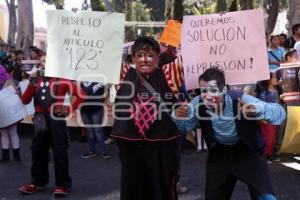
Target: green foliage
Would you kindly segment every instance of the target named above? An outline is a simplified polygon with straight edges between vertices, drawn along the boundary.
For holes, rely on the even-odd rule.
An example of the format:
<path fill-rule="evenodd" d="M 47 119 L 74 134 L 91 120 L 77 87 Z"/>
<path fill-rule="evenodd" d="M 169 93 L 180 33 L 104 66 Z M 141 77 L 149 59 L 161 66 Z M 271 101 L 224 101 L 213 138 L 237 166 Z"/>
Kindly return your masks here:
<path fill-rule="evenodd" d="M 151 19 L 154 21 L 163 21 L 164 19 L 165 4 L 165 0 L 142 0 L 141 2 L 147 5 L 147 6 L 150 10 Z"/>
<path fill-rule="evenodd" d="M 227 11 L 227 4 L 226 0 L 217 0 L 216 12 L 218 13 L 222 11 Z"/>
<path fill-rule="evenodd" d="M 112 0 L 112 4 L 114 8 L 115 11 L 119 12 L 124 13 L 125 7 L 124 0 Z"/>
<path fill-rule="evenodd" d="M 132 13 L 131 11 L 132 15 L 132 20 L 135 21 L 151 21 L 150 10 L 150 9 L 146 7 L 147 6 L 140 1 L 142 0 L 135 0 L 137 1 L 133 1 L 132 6 Z"/>
<path fill-rule="evenodd" d="M 280 10 L 285 10 L 289 8 L 289 0 L 279 0 Z"/>
<path fill-rule="evenodd" d="M 54 4 L 57 10 L 58 9 L 63 9 L 64 4 L 64 0 L 43 0 L 41 1 L 51 5 L 52 4 Z"/>
<path fill-rule="evenodd" d="M 141 0 L 136 0 L 134 1 L 129 1 L 125 2 L 125 6 L 124 10 L 126 10 L 126 20 L 129 21 L 151 21 L 151 17 L 150 10 L 147 6 L 147 5 L 141 2 Z M 125 27 L 125 40 L 127 41 L 131 41 L 135 39 L 138 35 L 138 34 L 143 35 L 149 35 L 153 34 L 153 28 L 143 27 L 129 26 L 131 27 Z"/>
<path fill-rule="evenodd" d="M 232 1 L 229 7 L 229 12 L 237 11 L 238 9 L 238 4 L 237 0 L 232 0 Z"/>
<path fill-rule="evenodd" d="M 91 5 L 91 9 L 94 11 L 105 11 L 105 8 L 103 0 L 90 0 Z"/>
<path fill-rule="evenodd" d="M 216 1 L 212 0 L 186 0 L 183 2 L 184 8 L 184 14 L 187 15 L 195 15 L 207 14 L 214 13 L 215 11 L 216 5 Z"/>

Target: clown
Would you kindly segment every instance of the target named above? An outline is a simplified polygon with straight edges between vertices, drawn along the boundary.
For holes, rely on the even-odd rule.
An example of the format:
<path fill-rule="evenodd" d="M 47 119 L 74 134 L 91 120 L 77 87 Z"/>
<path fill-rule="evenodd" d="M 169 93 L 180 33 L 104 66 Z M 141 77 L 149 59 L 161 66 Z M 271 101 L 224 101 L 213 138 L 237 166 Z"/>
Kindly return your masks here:
<path fill-rule="evenodd" d="M 199 78 L 199 82 L 201 94 L 192 101 L 190 105 L 183 105 L 179 107 L 172 113 L 173 119 L 180 131 L 185 132 L 193 130 L 200 124 L 208 147 L 209 152 L 207 160 L 205 200 L 230 200 L 236 181 L 241 180 L 247 184 L 253 200 L 275 200 L 266 161 L 262 154 L 264 144 L 257 121 L 263 119 L 273 124 L 280 124 L 286 117 L 285 111 L 279 104 L 273 103 L 267 103 L 251 96 L 231 91 L 227 91 L 225 84 L 225 78 L 224 73 L 217 68 L 210 68 L 203 73 Z"/>

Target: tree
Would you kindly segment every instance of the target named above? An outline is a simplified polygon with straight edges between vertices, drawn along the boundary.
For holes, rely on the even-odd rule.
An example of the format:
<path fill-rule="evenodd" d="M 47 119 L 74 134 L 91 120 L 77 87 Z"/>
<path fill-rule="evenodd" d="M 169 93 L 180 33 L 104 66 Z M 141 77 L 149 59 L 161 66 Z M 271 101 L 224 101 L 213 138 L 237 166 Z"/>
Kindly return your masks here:
<path fill-rule="evenodd" d="M 164 20 L 165 2 L 164 0 L 142 0 L 142 3 L 146 4 L 147 6 L 150 10 L 151 15 L 151 19 L 154 21 L 162 21 Z"/>
<path fill-rule="evenodd" d="M 229 12 L 237 11 L 238 9 L 238 1 L 237 0 L 233 0 L 231 3 L 230 7 L 229 8 Z"/>
<path fill-rule="evenodd" d="M 214 13 L 216 9 L 216 2 L 213 0 L 185 0 L 184 3 L 184 11 L 186 15 L 194 15 L 194 14 L 198 15 L 205 14 L 209 14 Z"/>
<path fill-rule="evenodd" d="M 291 30 L 293 25 L 299 23 L 300 23 L 300 4 L 299 0 L 289 0 L 289 8 L 288 19 L 289 23 L 288 28 L 290 34 L 293 31 Z"/>
<path fill-rule="evenodd" d="M 104 0 L 104 4 L 105 8 L 106 11 L 113 12 L 114 10 L 112 5 L 109 0 Z"/>
<path fill-rule="evenodd" d="M 172 19 L 173 15 L 173 11 L 174 7 L 173 8 L 174 4 L 174 0 L 165 0 L 165 18 L 166 20 L 171 19 Z"/>
<path fill-rule="evenodd" d="M 183 0 L 166 0 L 165 3 L 165 19 L 174 19 L 180 21 L 182 21 L 184 8 L 183 7 Z"/>
<path fill-rule="evenodd" d="M 183 18 L 183 10 L 184 12 L 183 4 L 183 0 L 174 0 L 174 6 L 173 15 L 173 19 L 177 20 L 178 21 L 182 22 Z"/>
<path fill-rule="evenodd" d="M 54 4 L 57 10 L 58 9 L 64 9 L 64 0 L 41 0 L 44 2 L 48 4 Z"/>
<path fill-rule="evenodd" d="M 30 46 L 33 44 L 34 30 L 33 17 L 33 13 L 32 0 L 18 0 L 18 14 L 17 39 L 16 48 L 18 49 L 22 49 L 27 55 Z"/>
<path fill-rule="evenodd" d="M 94 11 L 105 11 L 105 6 L 103 2 L 104 1 L 98 0 L 92 0 L 90 1 L 91 5 L 91 9 Z"/>
<path fill-rule="evenodd" d="M 279 1 L 277 0 L 264 0 L 264 8 L 266 11 L 268 15 L 266 31 L 269 34 L 271 34 L 273 31 L 275 27 L 278 15 L 279 9 Z"/>
<path fill-rule="evenodd" d="M 125 2 L 125 6 L 124 11 L 126 15 L 126 21 L 134 21 L 133 18 L 133 12 L 132 14 L 133 8 L 133 4 L 132 0 L 126 0 Z M 137 36 L 137 31 L 136 27 L 125 27 L 125 39 L 126 41 L 130 41 L 134 40 Z"/>
<path fill-rule="evenodd" d="M 227 4 L 226 0 L 217 0 L 217 3 L 216 12 L 218 12 L 218 13 L 222 11 L 227 11 Z"/>
<path fill-rule="evenodd" d="M 253 3 L 254 3 L 253 0 L 240 0 L 241 11 L 242 10 L 246 10 L 253 9 L 254 8 Z M 277 1 L 279 0 L 275 0 Z"/>
<path fill-rule="evenodd" d="M 115 11 L 120 12 L 124 12 L 125 8 L 125 2 L 127 1 L 119 0 L 112 0 L 112 5 Z"/>
<path fill-rule="evenodd" d="M 17 28 L 17 24 L 16 9 L 15 0 L 6 0 L 7 8 L 8 6 L 9 16 L 9 23 L 8 38 L 7 42 L 9 46 L 14 46 L 15 44 L 15 37 Z"/>

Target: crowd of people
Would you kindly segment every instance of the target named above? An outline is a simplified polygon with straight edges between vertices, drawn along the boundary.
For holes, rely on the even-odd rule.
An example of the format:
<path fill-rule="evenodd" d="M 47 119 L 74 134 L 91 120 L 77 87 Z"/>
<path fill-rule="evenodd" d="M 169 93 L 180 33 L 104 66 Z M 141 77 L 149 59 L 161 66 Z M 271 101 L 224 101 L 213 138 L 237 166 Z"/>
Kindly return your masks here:
<path fill-rule="evenodd" d="M 110 137 L 117 141 L 121 166 L 121 200 L 138 200 L 142 199 L 169 200 L 178 199 L 178 193 L 186 192 L 187 188 L 180 186 L 180 154 L 186 134 L 192 132 L 198 142 L 197 150 L 207 150 L 205 200 L 230 200 L 237 179 L 247 184 L 252 199 L 265 200 L 276 200 L 269 175 L 267 163 L 280 160 L 279 150 L 283 139 L 286 120 L 286 105 L 298 105 L 298 101 L 288 102 L 281 98 L 283 93 L 292 92 L 299 92 L 298 68 L 280 70 L 280 63 L 294 63 L 300 60 L 294 47 L 300 40 L 300 24 L 295 24 L 292 29 L 293 35 L 288 39 L 284 34 L 267 36 L 266 40 L 270 74 L 270 79 L 259 82 L 251 89 L 226 86 L 224 72 L 216 67 L 208 69 L 199 77 L 199 89 L 186 91 L 184 84 L 182 60 L 173 47 L 158 43 L 152 36 L 142 36 L 136 39 L 131 49 L 131 55 L 126 57 L 120 73 L 121 83 L 116 87 L 117 93 L 114 105 L 114 122 Z M 99 144 L 101 156 L 105 159 L 110 158 L 102 127 L 97 125 L 103 121 L 104 103 L 108 86 L 101 83 L 91 82 L 76 82 L 44 75 L 46 53 L 33 46 L 29 51 L 29 58 L 25 60 L 23 51 L 12 49 L 7 50 L 1 45 L 0 54 L 0 90 L 12 85 L 24 104 L 28 104 L 34 99 L 33 134 L 31 150 L 32 162 L 30 183 L 22 185 L 19 189 L 23 194 L 33 194 L 46 187 L 49 180 L 48 164 L 49 158 L 49 150 L 52 149 L 55 170 L 56 188 L 53 193 L 59 197 L 64 197 L 69 193 L 72 183 L 69 168 L 68 148 L 70 143 L 65 117 L 79 109 L 87 133 L 88 149 L 81 157 L 86 159 L 96 155 L 95 144 Z M 9 162 L 9 142 L 12 142 L 14 161 L 20 161 L 20 143 L 17 131 L 17 123 L 1 129 L 2 162 Z M 70 106 L 64 105 L 61 97 L 68 93 L 73 97 Z M 30 80 L 27 89 L 21 94 L 19 84 L 24 79 Z M 26 62 L 28 60 L 39 62 Z"/>

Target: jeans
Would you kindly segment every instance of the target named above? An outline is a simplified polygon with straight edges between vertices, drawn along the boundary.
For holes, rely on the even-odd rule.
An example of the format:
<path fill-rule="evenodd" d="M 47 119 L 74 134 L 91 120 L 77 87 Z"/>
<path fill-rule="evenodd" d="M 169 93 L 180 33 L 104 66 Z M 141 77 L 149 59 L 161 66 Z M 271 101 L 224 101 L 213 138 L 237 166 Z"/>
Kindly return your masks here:
<path fill-rule="evenodd" d="M 103 116 L 104 112 L 102 108 L 101 110 L 90 112 L 81 111 L 81 115 L 83 123 L 88 127 L 86 127 L 87 131 L 87 137 L 89 149 L 90 152 L 95 152 L 95 147 L 96 141 L 100 142 L 99 143 L 100 149 L 102 153 L 106 153 L 107 152 L 107 148 L 105 142 L 104 144 L 105 138 L 102 126 L 100 127 L 102 123 L 103 119 Z M 95 135 L 96 137 L 97 140 L 96 140 L 95 139 Z"/>
<path fill-rule="evenodd" d="M 258 200 L 276 200 L 276 198 L 271 194 L 265 194 L 258 196 Z"/>

